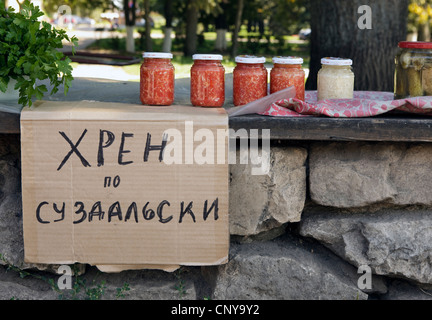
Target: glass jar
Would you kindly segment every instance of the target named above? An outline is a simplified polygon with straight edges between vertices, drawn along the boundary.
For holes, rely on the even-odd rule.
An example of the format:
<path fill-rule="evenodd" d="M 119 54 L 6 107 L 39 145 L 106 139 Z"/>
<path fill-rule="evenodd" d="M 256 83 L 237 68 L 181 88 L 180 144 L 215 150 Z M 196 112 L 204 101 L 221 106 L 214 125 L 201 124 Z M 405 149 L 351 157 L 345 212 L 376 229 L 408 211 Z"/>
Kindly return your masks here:
<path fill-rule="evenodd" d="M 192 105 L 204 107 L 222 107 L 225 101 L 225 70 L 221 62 L 222 58 L 222 55 L 196 54 L 192 56 L 194 62 L 191 68 L 190 98 Z"/>
<path fill-rule="evenodd" d="M 235 57 L 236 66 L 233 72 L 233 102 L 235 106 L 243 105 L 261 98 L 267 96 L 267 84 L 268 72 L 264 65 L 265 61 L 265 57 L 260 57 L 244 55 Z"/>
<path fill-rule="evenodd" d="M 395 99 L 401 99 L 409 97 L 424 96 L 432 96 L 432 42 L 415 42 L 403 41 L 398 44 L 400 49 L 395 58 L 395 72 L 394 95 Z"/>
<path fill-rule="evenodd" d="M 326 99 L 352 99 L 354 90 L 354 74 L 352 70 L 352 60 L 350 59 L 328 57 L 321 59 L 322 67 L 318 73 L 317 89 L 318 93 L 318 101 Z"/>
<path fill-rule="evenodd" d="M 296 94 L 295 98 L 304 101 L 305 93 L 305 71 L 302 69 L 303 59 L 298 57 L 274 57 L 272 60 L 274 65 L 270 73 L 270 93 L 276 92 L 291 86 L 295 86 Z"/>
<path fill-rule="evenodd" d="M 145 52 L 143 55 L 144 60 L 140 69 L 140 99 L 143 105 L 159 105 L 164 106 L 171 105 L 174 100 L 174 88 L 175 72 L 173 64 L 171 63 L 172 55 L 171 53 L 156 52 Z"/>

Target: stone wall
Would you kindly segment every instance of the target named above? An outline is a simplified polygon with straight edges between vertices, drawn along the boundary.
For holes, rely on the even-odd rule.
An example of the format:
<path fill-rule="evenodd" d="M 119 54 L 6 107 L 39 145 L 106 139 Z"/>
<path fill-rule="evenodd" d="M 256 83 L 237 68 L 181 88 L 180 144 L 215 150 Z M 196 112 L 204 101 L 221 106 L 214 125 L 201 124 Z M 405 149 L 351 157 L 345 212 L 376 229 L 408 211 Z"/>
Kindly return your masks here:
<path fill-rule="evenodd" d="M 221 299 L 303 299 L 432 299 L 432 160 L 432 145 L 424 143 L 342 142 L 310 142 L 272 143 L 269 173 L 264 175 L 251 175 L 251 164 L 231 164 L 230 199 L 230 222 L 231 244 L 229 262 L 225 265 L 210 267 L 183 267 L 172 272 L 156 270 L 136 270 L 117 273 L 104 273 L 91 266 L 78 265 L 75 290 L 56 291 L 53 285 L 60 277 L 54 272 L 58 266 L 27 265 L 23 260 L 23 254 L 19 135 L 0 135 L 0 299 L 56 299 L 60 298 L 145 299 L 186 299 L 190 300 Z"/>

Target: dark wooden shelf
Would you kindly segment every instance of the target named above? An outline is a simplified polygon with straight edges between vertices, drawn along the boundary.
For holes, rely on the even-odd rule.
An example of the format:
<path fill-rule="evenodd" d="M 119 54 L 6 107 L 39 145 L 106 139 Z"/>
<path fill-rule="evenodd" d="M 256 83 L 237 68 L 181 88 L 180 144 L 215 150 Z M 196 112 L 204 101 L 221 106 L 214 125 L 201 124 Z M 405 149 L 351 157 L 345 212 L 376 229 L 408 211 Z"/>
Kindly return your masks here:
<path fill-rule="evenodd" d="M 3 134 L 19 134 L 20 132 L 20 114 L 16 113 L 2 112 L 0 110 L 0 133 Z"/>
<path fill-rule="evenodd" d="M 420 116 L 416 116 L 409 114 L 396 114 L 391 115 L 363 118 L 345 118 L 311 117 L 288 118 L 253 115 L 234 117 L 230 119 L 230 128 L 236 131 L 242 128 L 249 129 L 257 129 L 260 137 L 263 129 L 270 129 L 270 135 L 272 140 L 323 140 L 346 141 L 407 141 L 432 142 L 432 117 Z"/>
<path fill-rule="evenodd" d="M 240 132 L 239 129 L 245 129 L 249 132 L 250 129 L 257 129 L 260 138 L 263 129 L 270 129 L 270 135 L 272 140 L 323 140 L 346 141 L 373 141 L 432 142 L 432 117 L 422 116 L 417 116 L 409 114 L 395 114 L 382 116 L 365 118 L 339 118 L 317 117 L 308 117 L 292 118 L 272 117 L 256 115 L 247 115 L 229 118 L 229 126 L 236 132 Z M 0 112 L 0 134 L 20 134 L 20 115 L 16 113 Z"/>
<path fill-rule="evenodd" d="M 380 116 L 363 118 L 349 118 L 311 117 L 275 117 L 255 115 L 247 115 L 229 118 L 229 126 L 236 132 L 240 129 L 257 129 L 260 135 L 263 129 L 270 129 L 271 140 L 300 140 L 371 141 L 432 142 L 432 117 L 417 115 L 400 111 L 392 111 Z M 76 78 L 66 98 L 61 87 L 58 93 L 46 98 L 57 101 L 68 100 L 74 101 L 79 100 L 91 100 L 124 103 L 140 103 L 138 94 L 139 90 L 139 82 L 109 80 L 85 78 Z M 20 116 L 18 112 L 0 112 L 0 134 L 20 134 Z M 190 98 L 189 93 L 190 79 L 186 78 L 176 79 L 176 104 L 188 104 Z M 229 106 L 232 101 L 228 98 L 226 105 Z M 231 97 L 232 93 L 228 91 L 225 96 Z M 227 81 L 231 81 L 231 76 L 227 76 Z M 231 84 L 227 84 L 227 88 L 232 88 Z M 48 86 L 49 82 L 43 82 Z"/>

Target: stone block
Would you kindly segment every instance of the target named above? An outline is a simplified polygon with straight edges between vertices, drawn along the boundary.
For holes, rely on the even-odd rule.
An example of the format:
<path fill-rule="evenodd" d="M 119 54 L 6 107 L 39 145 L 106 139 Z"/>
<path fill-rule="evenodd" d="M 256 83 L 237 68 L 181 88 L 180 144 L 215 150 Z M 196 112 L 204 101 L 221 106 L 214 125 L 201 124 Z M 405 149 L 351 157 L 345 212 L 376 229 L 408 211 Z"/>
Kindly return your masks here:
<path fill-rule="evenodd" d="M 270 157 L 270 169 L 267 174 L 255 175 L 251 174 L 254 165 L 249 160 L 247 164 L 242 164 L 241 159 L 245 158 L 242 150 L 238 151 L 236 163 L 229 166 L 231 175 L 229 200 L 230 230 L 231 235 L 249 236 L 272 230 L 288 222 L 296 222 L 300 220 L 306 197 L 306 171 L 305 162 L 308 152 L 302 148 L 293 147 L 281 148 L 271 148 Z"/>
<path fill-rule="evenodd" d="M 333 143 L 318 143 L 311 146 L 309 159 L 310 171 L 310 191 L 311 199 L 316 203 L 321 205 L 342 208 L 355 208 L 384 203 L 398 205 L 432 205 L 432 198 L 430 194 L 432 187 L 432 145 L 426 144 L 342 142 Z"/>
<path fill-rule="evenodd" d="M 301 235 L 314 238 L 326 246 L 341 257 L 356 266 L 366 265 L 370 267 L 375 274 L 380 275 L 408 279 L 419 283 L 432 284 L 432 212 L 427 210 L 386 210 L 369 213 L 361 213 L 349 214 L 336 212 L 332 213 L 323 210 L 319 212 L 305 212 L 299 228 Z"/>
<path fill-rule="evenodd" d="M 317 247 L 312 247 L 289 237 L 283 237 L 272 241 L 243 244 L 233 244 L 231 251 L 231 258 L 228 264 L 219 267 L 213 282 L 215 284 L 213 296 L 215 300 L 295 300 L 346 300 L 367 299 L 368 295 L 357 288 L 358 276 L 354 268 L 327 250 L 321 250 Z"/>

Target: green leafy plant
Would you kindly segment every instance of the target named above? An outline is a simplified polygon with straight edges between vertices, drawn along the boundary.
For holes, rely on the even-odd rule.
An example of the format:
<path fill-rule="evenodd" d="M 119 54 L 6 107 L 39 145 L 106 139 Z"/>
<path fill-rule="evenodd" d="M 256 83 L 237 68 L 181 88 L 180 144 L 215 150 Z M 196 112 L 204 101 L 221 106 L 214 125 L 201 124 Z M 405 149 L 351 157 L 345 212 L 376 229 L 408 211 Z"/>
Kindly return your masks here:
<path fill-rule="evenodd" d="M 186 288 L 184 279 L 182 278 L 182 274 L 183 270 L 181 269 L 179 269 L 175 274 L 176 280 L 177 278 L 177 283 L 175 286 L 175 288 L 178 292 L 180 299 L 182 299 L 186 293 Z"/>
<path fill-rule="evenodd" d="M 63 47 L 63 41 L 71 42 L 73 55 L 79 39 L 74 36 L 69 38 L 65 30 L 55 28 L 47 22 L 38 20 L 45 14 L 27 0 L 22 5 L 20 12 L 15 12 L 12 7 L 5 9 L 5 0 L 0 0 L 0 91 L 5 92 L 11 79 L 16 80 L 15 90 L 19 90 L 19 97 L 18 104 L 31 106 L 36 99 L 40 100 L 48 90 L 47 86 L 43 84 L 37 85 L 35 81 L 49 79 L 51 87 L 51 94 L 57 93 L 60 85 L 64 85 L 64 94 L 66 95 L 73 79 L 72 74 L 71 60 L 58 50 Z"/>
<path fill-rule="evenodd" d="M 122 299 L 126 297 L 125 293 L 130 290 L 129 284 L 126 281 L 123 285 L 123 287 L 119 288 L 116 289 L 116 299 Z"/>
<path fill-rule="evenodd" d="M 71 265 L 72 273 L 74 276 L 74 280 L 71 289 L 60 289 L 57 282 L 57 278 L 50 276 L 46 276 L 40 275 L 34 272 L 27 272 L 12 264 L 6 259 L 4 255 L 0 253 L 0 261 L 7 267 L 6 270 L 10 270 L 19 274 L 20 278 L 25 278 L 29 277 L 44 281 L 49 284 L 52 290 L 59 294 L 58 297 L 61 300 L 101 300 L 106 293 L 107 286 L 105 280 L 103 280 L 98 283 L 94 280 L 92 281 L 91 286 L 88 286 L 86 279 L 78 275 L 78 269 L 77 265 Z M 126 292 L 130 290 L 129 284 L 126 281 L 121 288 L 116 288 L 115 299 L 124 299 L 126 296 Z M 17 297 L 13 296 L 10 300 L 17 300 Z"/>

